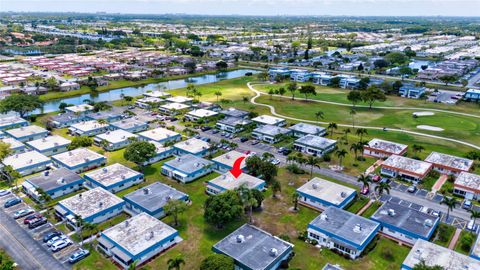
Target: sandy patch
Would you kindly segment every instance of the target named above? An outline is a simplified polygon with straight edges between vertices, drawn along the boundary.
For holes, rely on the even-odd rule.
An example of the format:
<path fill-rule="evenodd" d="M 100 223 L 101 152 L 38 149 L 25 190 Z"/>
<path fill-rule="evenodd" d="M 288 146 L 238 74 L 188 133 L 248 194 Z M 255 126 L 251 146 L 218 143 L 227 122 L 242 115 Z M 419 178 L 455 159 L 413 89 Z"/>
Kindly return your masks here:
<path fill-rule="evenodd" d="M 433 112 L 427 111 L 423 111 L 421 112 L 414 112 L 413 115 L 418 116 L 432 116 L 436 114 Z"/>
<path fill-rule="evenodd" d="M 439 127 L 432 126 L 426 125 L 418 125 L 417 128 L 420 129 L 432 131 L 444 131 L 444 129 Z"/>

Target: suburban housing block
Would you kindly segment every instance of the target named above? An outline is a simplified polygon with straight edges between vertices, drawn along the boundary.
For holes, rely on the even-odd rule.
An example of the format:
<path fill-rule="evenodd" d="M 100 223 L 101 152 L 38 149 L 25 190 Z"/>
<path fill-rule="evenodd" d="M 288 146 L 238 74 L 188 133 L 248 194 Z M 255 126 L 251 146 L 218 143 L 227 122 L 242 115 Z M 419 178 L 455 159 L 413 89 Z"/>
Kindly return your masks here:
<path fill-rule="evenodd" d="M 472 199 L 479 200 L 480 198 L 480 175 L 478 175 L 466 172 L 461 172 L 456 178 L 454 182 L 454 186 L 453 193 L 460 196 L 464 197 L 469 200 L 474 200 Z"/>
<path fill-rule="evenodd" d="M 328 153 L 334 150 L 336 146 L 336 141 L 329 139 L 313 135 L 307 135 L 295 140 L 295 141 L 293 146 L 295 150 L 304 153 L 320 157 L 327 153 Z"/>
<path fill-rule="evenodd" d="M 161 170 L 162 174 L 184 183 L 187 183 L 195 180 L 213 171 L 213 162 L 191 154 L 186 154 L 169 161 L 165 162 Z"/>
<path fill-rule="evenodd" d="M 52 156 L 52 161 L 59 166 L 67 168 L 74 171 L 78 173 L 86 171 L 102 166 L 106 164 L 106 157 L 86 148 L 78 148 L 73 150 Z"/>
<path fill-rule="evenodd" d="M 381 173 L 388 176 L 393 177 L 400 177 L 406 180 L 413 181 L 419 181 L 423 180 L 432 169 L 432 164 L 427 162 L 417 160 L 397 155 L 392 155 L 382 163 L 381 167 Z"/>
<path fill-rule="evenodd" d="M 262 191 L 265 187 L 265 181 L 253 176 L 243 173 L 237 178 L 234 178 L 230 172 L 227 172 L 207 182 L 206 187 L 206 191 L 208 194 L 215 195 L 223 192 L 229 190 L 234 190 L 239 187 L 243 185 L 250 189 L 256 189 Z"/>
<path fill-rule="evenodd" d="M 139 183 L 144 181 L 144 175 L 123 165 L 116 162 L 115 164 L 93 171 L 86 173 L 84 177 L 87 183 L 91 187 L 101 187 L 106 190 L 110 192 L 115 193 L 125 189 L 131 186 Z"/>
<path fill-rule="evenodd" d="M 303 204 L 307 206 L 320 210 L 324 211 L 327 207 L 332 206 L 339 208 L 344 208 L 354 199 L 356 195 L 356 191 L 354 189 L 329 181 L 319 178 L 315 177 L 297 189 L 297 193 L 299 194 L 299 203 Z"/>
<path fill-rule="evenodd" d="M 45 171 L 41 174 L 27 178 L 22 185 L 23 191 L 31 197 L 37 201 L 41 201 L 40 195 L 38 189 L 42 190 L 46 193 L 53 199 L 66 195 L 79 190 L 83 188 L 84 179 L 74 172 L 69 170 L 65 168 L 60 168 L 58 169 Z"/>
<path fill-rule="evenodd" d="M 363 150 L 364 155 L 379 158 L 387 158 L 392 155 L 403 155 L 407 152 L 408 146 L 406 145 L 388 141 L 375 138 L 364 145 L 364 152 Z"/>
<path fill-rule="evenodd" d="M 473 160 L 446 154 L 435 152 L 431 152 L 425 161 L 433 164 L 433 169 L 441 173 L 446 174 L 452 174 L 457 175 L 461 172 L 468 172 L 473 165 Z"/>

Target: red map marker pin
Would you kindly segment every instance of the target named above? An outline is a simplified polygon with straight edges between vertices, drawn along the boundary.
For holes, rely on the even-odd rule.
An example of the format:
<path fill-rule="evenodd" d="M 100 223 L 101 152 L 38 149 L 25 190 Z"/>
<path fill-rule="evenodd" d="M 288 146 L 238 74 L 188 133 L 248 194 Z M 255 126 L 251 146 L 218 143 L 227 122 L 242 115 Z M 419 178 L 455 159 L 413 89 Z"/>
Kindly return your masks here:
<path fill-rule="evenodd" d="M 238 178 L 242 173 L 243 172 L 240 168 L 242 161 L 246 158 L 243 156 L 238 158 L 237 158 L 234 163 L 233 167 L 230 171 L 230 172 L 234 178 Z"/>

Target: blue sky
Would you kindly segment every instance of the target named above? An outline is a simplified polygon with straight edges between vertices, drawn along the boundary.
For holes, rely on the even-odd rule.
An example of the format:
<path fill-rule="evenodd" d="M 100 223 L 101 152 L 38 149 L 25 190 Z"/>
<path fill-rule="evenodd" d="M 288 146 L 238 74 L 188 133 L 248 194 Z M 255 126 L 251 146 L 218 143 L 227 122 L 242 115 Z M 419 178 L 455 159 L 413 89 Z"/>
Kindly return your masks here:
<path fill-rule="evenodd" d="M 325 15 L 386 16 L 404 15 L 409 16 L 480 16 L 480 0 L 0 0 L 0 11 L 56 11 L 95 12 L 99 11 L 117 13 L 143 13 L 156 14 L 173 13 L 227 15 L 235 14 L 242 15 Z"/>

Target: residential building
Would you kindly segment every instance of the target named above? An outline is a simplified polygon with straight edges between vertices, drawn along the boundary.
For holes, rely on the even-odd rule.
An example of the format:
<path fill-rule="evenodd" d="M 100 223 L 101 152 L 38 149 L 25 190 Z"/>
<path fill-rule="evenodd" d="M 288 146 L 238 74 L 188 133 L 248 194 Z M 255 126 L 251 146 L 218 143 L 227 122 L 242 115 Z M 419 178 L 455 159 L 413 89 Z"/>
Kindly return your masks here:
<path fill-rule="evenodd" d="M 107 121 L 108 122 L 113 122 L 118 121 L 124 118 L 122 112 L 117 109 L 114 110 L 94 112 L 92 112 L 86 113 L 85 116 L 87 120 L 96 120 L 98 121 L 102 119 Z"/>
<path fill-rule="evenodd" d="M 190 105 L 185 104 L 181 103 L 167 103 L 169 104 L 162 105 L 159 107 L 159 111 L 164 114 L 169 115 L 176 115 L 180 113 L 185 112 L 190 108 Z"/>
<path fill-rule="evenodd" d="M 354 214 L 339 208 L 332 206 L 328 206 L 322 213 L 309 223 L 307 228 L 308 238 L 317 241 L 319 245 L 339 252 L 352 259 L 358 258 L 373 239 L 380 228 L 380 224 L 376 222 Z"/>
<path fill-rule="evenodd" d="M 95 168 L 100 167 L 106 164 L 106 157 L 86 148 L 78 148 L 73 150 L 52 156 L 52 161 L 59 166 L 67 168 L 78 173 L 84 172 Z"/>
<path fill-rule="evenodd" d="M 44 138 L 49 135 L 49 131 L 44 128 L 41 127 L 36 125 L 31 125 L 27 126 L 24 126 L 17 128 L 6 130 L 5 133 L 17 140 L 22 142 L 26 142 Z"/>
<path fill-rule="evenodd" d="M 263 191 L 265 187 L 265 181 L 253 176 L 249 175 L 245 173 L 240 174 L 240 176 L 236 178 L 229 172 L 227 172 L 211 180 L 206 183 L 206 193 L 213 195 L 216 195 L 220 193 L 224 192 L 228 190 L 234 190 L 244 185 L 250 189 L 255 189 Z"/>
<path fill-rule="evenodd" d="M 450 174 L 457 175 L 462 172 L 469 172 L 473 165 L 473 160 L 446 154 L 435 152 L 431 152 L 425 161 L 433 164 L 433 169 L 443 174 Z"/>
<path fill-rule="evenodd" d="M 74 82 L 64 82 L 59 85 L 59 89 L 62 91 L 67 91 L 76 90 L 80 89 L 80 85 L 78 83 Z"/>
<path fill-rule="evenodd" d="M 185 117 L 191 121 L 198 121 L 200 120 L 207 121 L 212 118 L 218 115 L 218 113 L 214 111 L 203 109 L 195 109 L 185 114 Z"/>
<path fill-rule="evenodd" d="M 465 94 L 463 98 L 468 101 L 472 101 L 476 102 L 480 101 L 480 89 L 469 89 L 469 90 L 465 92 Z"/>
<path fill-rule="evenodd" d="M 475 242 L 472 248 L 470 253 L 470 257 L 475 259 L 479 261 L 480 261 L 480 236 L 477 235 L 476 241 Z"/>
<path fill-rule="evenodd" d="M 27 141 L 27 145 L 34 150 L 35 150 L 44 155 L 50 156 L 68 151 L 68 146 L 70 145 L 71 141 L 61 136 L 57 135 L 53 135 L 47 137 L 28 142 Z"/>
<path fill-rule="evenodd" d="M 268 115 L 262 115 L 252 119 L 253 122 L 257 124 L 257 126 L 270 125 L 272 125 L 281 127 L 286 125 L 286 120 L 282 118 L 277 117 Z"/>
<path fill-rule="evenodd" d="M 425 93 L 425 88 L 423 87 L 418 87 L 411 85 L 405 85 L 399 88 L 399 94 L 403 97 L 415 99 L 419 99 L 421 96 L 421 95 Z"/>
<path fill-rule="evenodd" d="M 306 206 L 322 211 L 326 209 L 327 207 L 332 206 L 343 209 L 351 202 L 352 202 L 356 195 L 356 190 L 327 180 L 315 177 L 297 189 L 297 193 L 299 194 L 298 202 Z"/>
<path fill-rule="evenodd" d="M 285 241 L 259 228 L 249 224 L 245 224 L 217 243 L 212 248 L 214 252 L 228 256 L 234 260 L 235 270 L 274 270 L 280 268 L 280 266 L 287 264 L 293 255 L 293 244 Z"/>
<path fill-rule="evenodd" d="M 70 112 L 79 114 L 88 112 L 93 111 L 94 107 L 92 105 L 86 104 L 78 104 L 80 105 L 69 106 L 65 108 L 66 113 L 67 112 Z"/>
<path fill-rule="evenodd" d="M 41 194 L 39 194 L 38 189 L 40 189 L 47 194 L 53 199 L 75 192 L 83 188 L 84 179 L 74 172 L 69 170 L 65 168 L 60 168 L 55 170 L 48 170 L 38 175 L 28 178 L 23 182 L 22 187 L 23 191 L 29 196 L 37 201 L 41 201 L 42 199 Z"/>
<path fill-rule="evenodd" d="M 288 129 L 273 125 L 261 125 L 253 130 L 252 133 L 252 137 L 258 140 L 264 141 L 268 143 L 276 143 L 281 141 L 287 136 L 291 135 L 292 131 Z"/>
<path fill-rule="evenodd" d="M 103 222 L 122 213 L 125 202 L 120 198 L 100 187 L 98 187 L 75 195 L 60 201 L 54 208 L 57 216 L 63 220 L 65 220 L 67 225 L 75 229 L 78 227 L 77 215 L 85 222 L 93 224 L 98 224 Z"/>
<path fill-rule="evenodd" d="M 151 216 L 146 213 L 142 213 L 109 228 L 102 232 L 98 240 L 98 248 L 102 250 L 106 254 L 111 257 L 113 261 L 123 269 L 130 269 L 132 264 L 139 266 L 147 262 L 156 256 L 182 241 L 177 231 L 166 224 Z"/>
<path fill-rule="evenodd" d="M 5 137 L 1 139 L 1 141 L 10 145 L 10 150 L 12 150 L 12 154 L 20 153 L 25 151 L 26 149 L 26 145 L 23 143 L 13 138 L 9 137 Z"/>
<path fill-rule="evenodd" d="M 144 181 L 144 175 L 136 171 L 118 163 L 116 163 L 109 166 L 104 167 L 95 171 L 87 172 L 84 176 L 87 185 L 92 188 L 97 187 L 101 187 L 106 190 L 110 192 L 115 193 L 128 188 L 132 186 L 140 183 Z"/>
<path fill-rule="evenodd" d="M 364 155 L 378 158 L 387 158 L 392 155 L 398 155 L 402 156 L 406 154 L 408 147 L 407 145 L 397 143 L 379 139 L 374 138 L 365 145 L 363 151 Z"/>
<path fill-rule="evenodd" d="M 245 160 L 247 156 L 243 153 L 233 150 L 229 152 L 219 156 L 211 160 L 214 162 L 216 170 L 222 173 L 227 172 L 233 168 L 235 163 L 237 159 L 242 158 L 244 158 L 240 164 L 240 169 L 244 169 L 246 166 Z"/>
<path fill-rule="evenodd" d="M 108 151 L 114 151 L 126 147 L 134 140 L 138 138 L 138 135 L 129 132 L 121 129 L 116 129 L 118 130 L 109 131 L 95 136 L 94 141 L 95 144 L 102 147 Z"/>
<path fill-rule="evenodd" d="M 227 117 L 234 117 L 238 118 L 247 119 L 250 113 L 248 111 L 240 110 L 239 110 L 235 108 L 227 108 L 229 109 L 222 110 L 218 113 L 225 115 Z"/>
<path fill-rule="evenodd" d="M 168 129 L 159 127 L 159 128 L 154 129 L 145 131 L 138 134 L 143 140 L 153 141 L 164 144 L 167 143 L 171 142 L 175 142 L 181 140 L 181 136 L 179 133 L 172 131 Z"/>
<path fill-rule="evenodd" d="M 182 96 L 174 96 L 172 97 L 166 98 L 166 101 L 173 103 L 191 104 L 193 102 L 193 98 L 186 97 Z"/>
<path fill-rule="evenodd" d="M 199 178 L 212 172 L 213 168 L 213 162 L 191 154 L 186 154 L 172 160 L 165 162 L 161 169 L 161 173 L 182 183 L 187 183 L 195 180 Z"/>
<path fill-rule="evenodd" d="M 153 91 L 144 93 L 143 95 L 146 97 L 165 98 L 171 97 L 171 94 L 163 91 L 159 91 L 157 90 L 158 91 Z"/>
<path fill-rule="evenodd" d="M 454 184 L 453 193 L 457 195 L 461 196 L 469 200 L 480 200 L 480 176 L 472 173 L 465 172 L 461 172 L 456 178 Z"/>
<path fill-rule="evenodd" d="M 162 144 L 155 141 L 147 141 L 155 145 L 156 149 L 156 155 L 147 161 L 143 164 L 144 166 L 155 163 L 159 161 L 167 158 L 173 156 L 173 151 L 174 153 L 173 147 L 164 147 Z"/>
<path fill-rule="evenodd" d="M 237 133 L 243 131 L 247 125 L 249 125 L 253 121 L 242 118 L 232 117 L 227 117 L 217 121 L 216 126 L 219 130 L 225 131 L 231 133 Z"/>
<path fill-rule="evenodd" d="M 148 129 L 148 124 L 144 122 L 132 117 L 132 118 L 123 119 L 119 121 L 113 122 L 110 124 L 113 128 L 120 129 L 133 133 L 136 133 L 144 131 Z"/>
<path fill-rule="evenodd" d="M 36 151 L 31 151 L 27 152 L 18 153 L 5 157 L 3 161 L 3 165 L 9 165 L 21 175 L 24 176 L 43 171 L 47 169 L 51 164 L 51 160 L 44 155 Z"/>
<path fill-rule="evenodd" d="M 186 202 L 189 202 L 189 198 L 187 194 L 179 191 L 174 188 L 160 182 L 156 182 L 154 183 L 125 195 L 123 199 L 125 200 L 126 204 L 125 209 L 135 215 L 143 212 L 148 214 L 156 218 L 161 218 L 165 216 L 164 206 L 171 200 L 178 200 Z"/>
<path fill-rule="evenodd" d="M 418 210 L 400 204 L 387 201 L 369 218 L 381 224 L 381 232 L 388 237 L 390 237 L 401 241 L 409 245 L 413 245 L 418 239 L 429 240 L 433 234 L 440 221 L 440 218 Z"/>
<path fill-rule="evenodd" d="M 199 139 L 194 138 L 190 138 L 190 139 L 183 141 L 177 143 L 173 145 L 174 153 L 175 154 L 181 156 L 181 155 L 190 154 L 200 157 L 207 156 L 210 152 L 211 145 L 209 143 Z"/>
<path fill-rule="evenodd" d="M 322 137 L 317 136 L 313 135 L 307 135 L 297 139 L 294 143 L 293 148 L 297 151 L 311 155 L 317 156 L 321 157 L 321 156 L 334 150 L 336 146 L 336 141 Z"/>
<path fill-rule="evenodd" d="M 69 133 L 73 136 L 93 136 L 106 132 L 111 129 L 109 124 L 105 123 L 99 123 L 99 122 L 95 120 L 91 120 L 89 121 L 85 121 L 75 124 L 71 125 L 68 130 Z"/>
<path fill-rule="evenodd" d="M 462 269 L 475 270 L 480 270 L 480 263 L 473 258 L 470 258 L 453 250 L 435 244 L 421 239 L 419 239 L 415 244 L 401 265 L 401 270 L 412 270 L 417 265 L 423 262 L 429 267 L 433 267 L 437 266 L 444 270 L 458 270 Z"/>
<path fill-rule="evenodd" d="M 382 163 L 381 168 L 381 174 L 391 177 L 400 177 L 406 180 L 411 181 L 417 182 L 423 180 L 432 169 L 432 164 L 427 162 L 417 160 L 397 155 L 391 155 Z"/>
<path fill-rule="evenodd" d="M 135 106 L 136 106 L 143 109 L 150 109 L 159 105 L 165 103 L 165 100 L 160 98 L 152 97 L 146 97 L 138 99 L 135 102 Z"/>
<path fill-rule="evenodd" d="M 2 116 L 4 117 L 0 117 L 0 130 L 4 130 L 21 127 L 24 126 L 28 126 L 29 124 L 29 122 L 20 117 L 16 116 Z"/>
<path fill-rule="evenodd" d="M 56 115 L 51 116 L 48 122 L 48 125 L 54 128 L 62 128 L 71 126 L 71 125 L 79 123 L 86 120 L 86 118 L 84 114 L 79 114 L 71 112 L 65 112 L 67 113 L 63 113 Z"/>
<path fill-rule="evenodd" d="M 293 131 L 293 136 L 299 138 L 308 135 L 323 136 L 327 133 L 325 128 L 310 124 L 304 123 L 299 123 L 289 127 L 287 128 Z"/>

